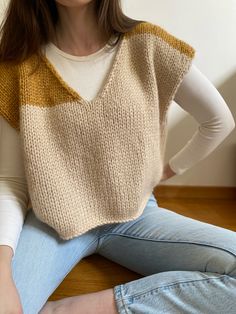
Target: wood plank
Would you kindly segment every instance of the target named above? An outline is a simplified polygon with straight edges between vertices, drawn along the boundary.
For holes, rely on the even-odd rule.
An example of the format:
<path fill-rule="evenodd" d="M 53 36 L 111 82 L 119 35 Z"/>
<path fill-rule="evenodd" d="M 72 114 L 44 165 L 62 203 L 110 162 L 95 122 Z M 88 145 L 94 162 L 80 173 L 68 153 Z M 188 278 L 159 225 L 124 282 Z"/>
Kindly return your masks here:
<path fill-rule="evenodd" d="M 221 199 L 230 200 L 228 199 L 236 200 L 236 187 L 223 187 L 217 186 L 219 187 L 207 186 L 188 186 L 168 185 L 158 185 L 154 190 L 154 195 L 158 198 L 190 198 L 217 199 Z"/>

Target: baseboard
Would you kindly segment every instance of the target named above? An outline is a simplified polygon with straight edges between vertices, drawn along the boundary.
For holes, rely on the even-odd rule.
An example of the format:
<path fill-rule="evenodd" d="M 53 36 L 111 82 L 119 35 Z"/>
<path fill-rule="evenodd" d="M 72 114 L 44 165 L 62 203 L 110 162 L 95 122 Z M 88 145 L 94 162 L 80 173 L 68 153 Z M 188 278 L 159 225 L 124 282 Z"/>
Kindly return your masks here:
<path fill-rule="evenodd" d="M 219 187 L 205 186 L 188 186 L 168 185 L 158 185 L 154 190 L 154 194 L 156 198 L 192 198 L 215 199 L 223 199 L 236 200 L 236 187 L 223 187 L 217 186 Z"/>

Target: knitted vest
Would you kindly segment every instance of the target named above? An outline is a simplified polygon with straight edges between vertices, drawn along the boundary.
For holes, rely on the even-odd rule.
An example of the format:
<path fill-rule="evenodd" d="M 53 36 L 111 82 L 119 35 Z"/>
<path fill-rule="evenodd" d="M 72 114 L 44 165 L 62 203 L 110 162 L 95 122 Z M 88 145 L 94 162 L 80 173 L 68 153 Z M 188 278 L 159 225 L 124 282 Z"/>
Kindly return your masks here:
<path fill-rule="evenodd" d="M 0 63 L 0 114 L 19 132 L 24 166 L 31 206 L 37 218 L 54 228 L 62 239 L 70 239 L 102 224 L 130 221 L 141 215 L 149 198 L 162 176 L 167 131 L 167 111 L 184 76 L 188 71 L 195 54 L 195 49 L 185 42 L 177 38 L 159 26 L 148 22 L 142 22 L 129 31 L 122 35 L 111 69 L 102 88 L 93 100 L 87 101 L 66 83 L 47 58 L 43 56 L 36 70 L 37 56 L 33 55 L 18 65 L 14 65 L 9 62 Z"/>

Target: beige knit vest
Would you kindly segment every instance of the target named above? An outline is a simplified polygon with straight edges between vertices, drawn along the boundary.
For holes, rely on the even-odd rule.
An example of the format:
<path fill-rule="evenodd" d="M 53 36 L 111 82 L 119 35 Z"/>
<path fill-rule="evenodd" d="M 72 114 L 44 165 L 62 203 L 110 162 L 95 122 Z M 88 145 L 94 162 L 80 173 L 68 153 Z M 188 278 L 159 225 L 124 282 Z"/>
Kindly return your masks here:
<path fill-rule="evenodd" d="M 154 188 L 160 181 L 162 175 L 166 138 L 167 110 L 184 76 L 187 72 L 195 55 L 195 49 L 185 42 L 175 37 L 159 26 L 148 22 L 141 22 L 130 31 L 122 35 L 111 69 L 102 88 L 94 99 L 90 101 L 84 99 L 63 80 L 49 60 L 44 56 L 35 72 L 31 73 L 38 61 L 35 54 L 17 66 L 6 62 L 0 64 L 0 113 L 13 127 L 19 131 L 28 189 L 32 208 L 39 219 L 54 228 L 62 239 L 70 239 L 102 224 L 130 221 L 141 215 Z"/>

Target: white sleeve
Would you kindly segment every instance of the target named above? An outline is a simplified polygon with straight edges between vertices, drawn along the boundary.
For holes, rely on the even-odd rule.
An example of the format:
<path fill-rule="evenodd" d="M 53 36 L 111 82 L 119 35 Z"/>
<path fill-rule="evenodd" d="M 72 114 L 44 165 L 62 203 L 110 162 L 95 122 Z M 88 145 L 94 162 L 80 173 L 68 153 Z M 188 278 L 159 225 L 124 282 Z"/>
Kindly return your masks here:
<path fill-rule="evenodd" d="M 186 74 L 177 91 L 174 99 L 180 107 L 186 111 L 196 119 L 199 124 L 198 128 L 194 134 L 184 147 L 173 156 L 169 161 L 170 168 L 177 174 L 182 174 L 198 162 L 208 156 L 212 151 L 216 149 L 219 145 L 232 131 L 235 127 L 235 122 L 231 112 L 223 98 L 216 88 L 206 76 L 193 64 L 192 64 L 187 74 Z"/>
<path fill-rule="evenodd" d="M 29 199 L 28 194 L 28 190 L 24 172 L 23 163 L 20 147 L 20 140 L 19 133 L 0 115 L 0 245 L 7 245 L 11 247 L 14 255 L 27 211 L 28 203 Z"/>

